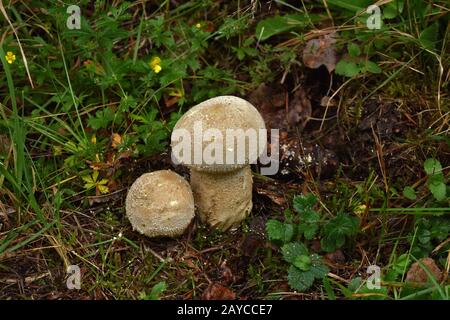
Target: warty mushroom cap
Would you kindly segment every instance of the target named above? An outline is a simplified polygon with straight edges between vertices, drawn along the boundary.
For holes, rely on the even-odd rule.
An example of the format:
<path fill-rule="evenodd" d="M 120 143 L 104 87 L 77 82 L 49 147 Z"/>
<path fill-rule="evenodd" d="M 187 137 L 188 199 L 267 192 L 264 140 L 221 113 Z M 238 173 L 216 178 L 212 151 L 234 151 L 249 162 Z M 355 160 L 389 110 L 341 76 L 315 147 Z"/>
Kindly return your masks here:
<path fill-rule="evenodd" d="M 126 214 L 132 225 L 133 229 L 149 237 L 175 237 L 183 234 L 193 218 L 195 209 L 192 191 L 187 181 L 173 171 L 167 170 L 161 170 L 142 175 L 133 183 L 128 192 L 126 199 Z"/>
<path fill-rule="evenodd" d="M 216 163 L 207 163 L 204 158 L 200 163 L 194 163 L 194 156 L 191 154 L 191 162 L 187 163 L 172 153 L 174 160 L 198 171 L 215 172 L 226 172 L 241 168 L 250 163 L 254 163 L 262 153 L 266 147 L 267 139 L 260 139 L 259 130 L 266 130 L 265 124 L 263 118 L 255 107 L 247 101 L 241 98 L 233 96 L 221 96 L 209 99 L 191 108 L 179 119 L 174 128 L 171 141 L 172 149 L 181 141 L 175 139 L 174 132 L 179 129 L 185 129 L 191 138 L 191 153 L 193 153 L 195 149 L 194 143 L 195 139 L 195 133 L 194 126 L 198 123 L 202 124 L 202 134 L 209 129 L 217 129 L 221 133 L 223 140 L 217 142 L 222 143 L 223 149 L 223 160 L 220 164 Z M 245 134 L 249 128 L 255 131 L 256 137 L 256 148 L 249 148 L 249 141 L 245 135 L 245 154 L 241 155 L 245 161 L 237 161 L 238 153 L 237 142 L 239 138 L 228 139 L 233 144 L 231 148 L 227 145 L 227 129 L 242 129 Z M 226 163 L 226 156 L 227 152 L 234 153 L 234 159 L 230 163 Z M 214 140 L 202 141 L 201 149 L 202 151 Z"/>

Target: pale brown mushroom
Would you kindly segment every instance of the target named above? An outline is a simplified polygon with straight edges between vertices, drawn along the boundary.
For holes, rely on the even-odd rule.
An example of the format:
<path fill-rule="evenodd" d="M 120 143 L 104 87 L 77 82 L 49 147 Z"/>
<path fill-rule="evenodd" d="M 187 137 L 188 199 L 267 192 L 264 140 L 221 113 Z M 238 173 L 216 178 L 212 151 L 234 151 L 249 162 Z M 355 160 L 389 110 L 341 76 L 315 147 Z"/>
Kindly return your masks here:
<path fill-rule="evenodd" d="M 199 210 L 199 215 L 202 221 L 223 230 L 236 226 L 245 218 L 252 208 L 252 176 L 250 164 L 255 162 L 266 146 L 266 137 L 262 138 L 258 135 L 260 130 L 265 130 L 264 121 L 255 107 L 245 100 L 234 96 L 220 96 L 203 102 L 193 107 L 181 117 L 175 126 L 172 136 L 172 158 L 174 162 L 184 164 L 190 168 L 191 176 L 191 185 L 194 195 L 195 203 Z M 209 161 L 203 158 L 197 161 L 194 153 L 201 149 L 202 154 L 211 148 L 211 143 L 218 143 L 219 148 L 214 148 Z M 200 148 L 195 145 L 198 134 L 199 122 L 204 133 L 210 131 L 209 140 L 202 139 Z M 250 129 L 256 133 L 256 143 L 252 144 L 245 134 Z M 186 146 L 191 145 L 189 154 L 182 150 L 180 143 Z M 226 134 L 230 130 L 243 130 L 235 136 Z M 239 147 L 238 138 L 245 138 Z M 190 141 L 183 141 L 189 137 L 191 137 Z"/>
<path fill-rule="evenodd" d="M 133 229 L 149 237 L 175 237 L 183 234 L 193 218 L 195 213 L 194 201 L 191 189 L 187 181 L 173 171 L 167 170 L 162 170 L 144 174 L 137 179 L 132 185 L 129 190 L 126 199 L 126 214 L 132 225 Z"/>

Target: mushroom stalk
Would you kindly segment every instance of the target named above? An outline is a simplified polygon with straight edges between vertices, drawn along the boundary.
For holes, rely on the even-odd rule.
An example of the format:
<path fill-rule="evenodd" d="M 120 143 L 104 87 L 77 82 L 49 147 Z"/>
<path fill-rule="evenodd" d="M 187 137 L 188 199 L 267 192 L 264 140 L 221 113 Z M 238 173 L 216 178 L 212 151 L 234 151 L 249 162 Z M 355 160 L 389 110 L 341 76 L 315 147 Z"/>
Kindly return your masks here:
<path fill-rule="evenodd" d="M 190 182 L 194 195 L 195 202 L 199 210 L 199 215 L 202 222 L 207 222 L 212 226 L 224 230 L 234 227 L 248 215 L 252 208 L 252 173 L 249 165 L 232 171 L 215 173 L 191 169 L 191 178 Z"/>

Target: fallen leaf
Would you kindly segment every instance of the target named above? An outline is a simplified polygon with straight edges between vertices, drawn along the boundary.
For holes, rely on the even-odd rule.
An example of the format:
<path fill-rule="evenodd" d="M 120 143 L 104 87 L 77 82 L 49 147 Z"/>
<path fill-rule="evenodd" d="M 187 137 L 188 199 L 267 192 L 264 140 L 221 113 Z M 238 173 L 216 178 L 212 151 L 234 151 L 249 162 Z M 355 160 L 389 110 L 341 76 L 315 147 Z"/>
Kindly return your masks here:
<path fill-rule="evenodd" d="M 335 100 L 330 98 L 331 97 L 325 96 L 323 97 L 322 98 L 320 104 L 323 107 L 333 107 L 337 106 L 337 104 Z"/>
<path fill-rule="evenodd" d="M 303 62 L 306 66 L 310 68 L 315 69 L 319 68 L 321 65 L 325 65 L 327 69 L 330 73 L 335 69 L 337 62 L 337 57 L 334 44 L 336 44 L 335 33 L 331 33 L 323 36 L 317 39 L 312 39 L 308 41 L 303 51 Z"/>
<path fill-rule="evenodd" d="M 203 301 L 204 300 L 232 300 L 236 299 L 236 296 L 234 292 L 230 289 L 221 285 L 222 284 L 216 283 L 211 283 L 205 291 L 202 296 Z"/>
<path fill-rule="evenodd" d="M 168 92 L 164 93 L 163 98 L 164 98 L 164 102 L 166 106 L 166 107 L 170 107 L 175 104 L 182 98 L 184 94 L 183 93 L 180 89 L 176 88 L 170 88 Z"/>
<path fill-rule="evenodd" d="M 267 197 L 274 203 L 280 206 L 282 206 L 286 204 L 286 200 L 284 196 L 280 191 L 279 185 L 278 187 L 277 184 L 272 185 L 267 183 L 262 183 L 260 187 L 258 182 L 258 185 L 256 185 L 256 190 L 258 194 L 263 195 Z"/>
<path fill-rule="evenodd" d="M 414 262 L 411 266 L 407 274 L 406 279 L 407 282 L 424 283 L 428 283 L 428 276 L 426 271 L 420 266 L 419 262 Z M 432 258 L 426 258 L 419 260 L 429 271 L 435 278 L 438 283 L 442 280 L 442 273 L 441 271 Z"/>
<path fill-rule="evenodd" d="M 112 146 L 114 149 L 118 149 L 116 148 L 122 143 L 122 139 L 121 135 L 117 133 L 113 133 L 112 138 Z"/>
<path fill-rule="evenodd" d="M 180 99 L 180 97 L 176 96 L 170 97 L 166 95 L 163 96 L 165 105 L 168 108 L 176 104 Z"/>
<path fill-rule="evenodd" d="M 345 257 L 342 251 L 338 249 L 334 252 L 328 253 L 324 256 L 326 260 L 333 264 L 341 264 L 345 262 Z"/>
<path fill-rule="evenodd" d="M 225 259 L 220 266 L 220 270 L 221 278 L 226 283 L 230 283 L 234 281 L 235 279 L 235 278 L 231 269 L 228 267 L 227 262 Z"/>

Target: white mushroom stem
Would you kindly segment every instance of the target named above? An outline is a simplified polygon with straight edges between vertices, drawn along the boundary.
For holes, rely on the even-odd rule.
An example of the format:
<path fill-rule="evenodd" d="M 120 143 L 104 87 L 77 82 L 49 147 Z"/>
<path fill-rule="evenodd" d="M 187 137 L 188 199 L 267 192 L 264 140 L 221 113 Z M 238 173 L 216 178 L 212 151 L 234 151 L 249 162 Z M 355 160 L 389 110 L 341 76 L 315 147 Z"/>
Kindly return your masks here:
<path fill-rule="evenodd" d="M 191 169 L 191 185 L 193 192 L 196 205 L 198 207 L 200 219 L 205 222 L 224 231 L 238 225 L 248 214 L 252 208 L 252 174 L 249 164 L 241 168 L 232 171 L 222 172 L 208 172 Z"/>

